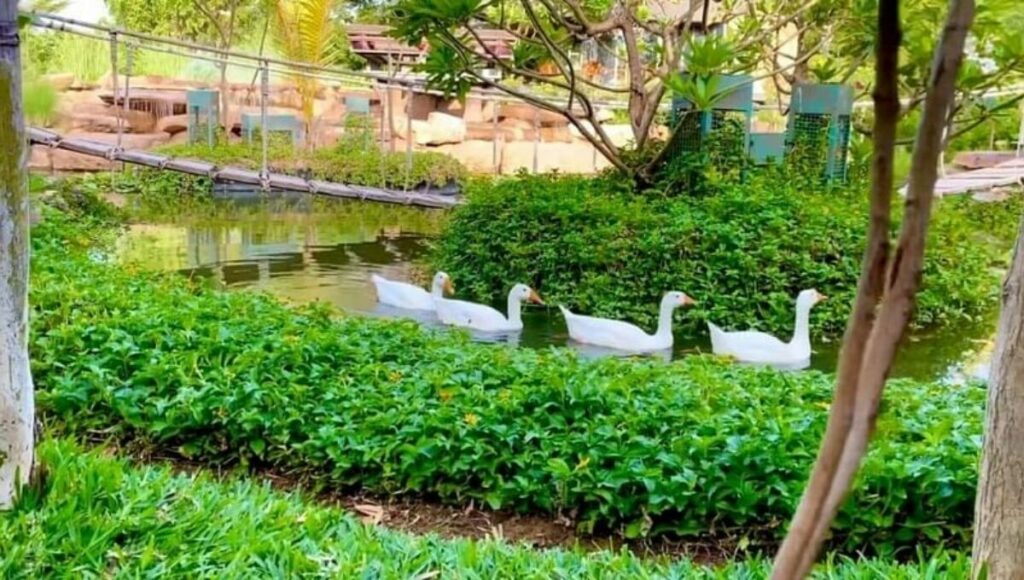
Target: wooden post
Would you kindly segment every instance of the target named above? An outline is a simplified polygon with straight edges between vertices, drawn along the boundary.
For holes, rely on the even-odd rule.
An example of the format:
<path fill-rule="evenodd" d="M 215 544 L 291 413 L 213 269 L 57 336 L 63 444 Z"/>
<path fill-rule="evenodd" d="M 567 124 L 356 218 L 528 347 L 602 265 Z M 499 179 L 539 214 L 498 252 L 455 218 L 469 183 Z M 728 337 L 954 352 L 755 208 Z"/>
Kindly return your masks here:
<path fill-rule="evenodd" d="M 492 166 L 495 174 L 499 173 L 498 143 L 499 133 L 499 115 L 501 102 L 498 98 L 494 98 L 493 102 L 492 125 L 493 129 L 492 136 Z"/>
<path fill-rule="evenodd" d="M 413 93 L 412 84 L 408 83 L 406 91 L 406 105 L 405 109 L 406 115 L 406 130 L 405 134 L 406 144 L 406 189 L 409 189 L 413 163 L 413 152 L 412 145 L 413 137 L 411 116 L 413 111 Z"/>
<path fill-rule="evenodd" d="M 117 130 L 116 141 L 116 147 L 119 151 L 122 147 L 123 119 L 123 109 L 119 107 L 120 97 L 118 71 L 118 33 L 112 31 L 109 36 L 111 56 L 111 82 L 113 97 L 113 104 L 116 117 L 116 126 Z M 121 105 L 123 108 L 123 101 Z"/>
<path fill-rule="evenodd" d="M 0 459 L 0 510 L 10 509 L 21 485 L 28 482 L 32 474 L 34 448 L 34 394 L 28 354 L 29 219 L 30 215 L 27 166 L 28 151 L 22 102 L 21 64 L 19 44 L 17 0 L 0 0 L 0 145 L 4 153 L 0 157 Z"/>
<path fill-rule="evenodd" d="M 261 116 L 260 127 L 262 154 L 260 177 L 261 181 L 261 187 L 266 192 L 269 188 L 269 161 L 268 157 L 269 143 L 269 134 L 266 129 L 267 125 L 267 109 L 270 89 L 269 84 L 269 62 L 265 60 L 261 64 L 261 71 L 260 116 Z"/>
<path fill-rule="evenodd" d="M 533 174 L 537 174 L 539 165 L 539 155 L 540 133 L 540 123 L 539 119 L 540 115 L 540 109 L 535 107 L 534 124 L 533 122 L 534 140 L 533 163 Z"/>

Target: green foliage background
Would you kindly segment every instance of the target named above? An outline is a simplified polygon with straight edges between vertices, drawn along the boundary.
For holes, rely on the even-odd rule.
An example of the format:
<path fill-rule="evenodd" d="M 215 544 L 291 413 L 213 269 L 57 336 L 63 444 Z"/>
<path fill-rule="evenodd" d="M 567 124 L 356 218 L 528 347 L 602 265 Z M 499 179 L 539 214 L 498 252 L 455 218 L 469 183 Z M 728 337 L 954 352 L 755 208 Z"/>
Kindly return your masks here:
<path fill-rule="evenodd" d="M 819 336 L 840 336 L 856 286 L 868 213 L 862 187 L 827 188 L 784 172 L 751 173 L 746 180 L 715 180 L 703 196 L 664 196 L 654 192 L 636 193 L 617 180 L 547 176 L 478 183 L 471 187 L 468 202 L 454 211 L 450 225 L 440 239 L 433 264 L 451 275 L 463 295 L 488 302 L 519 281 L 535 287 L 551 304 L 563 304 L 581 312 L 653 324 L 660 295 L 669 290 L 685 291 L 700 302 L 676 316 L 686 333 L 704 333 L 707 320 L 728 328 L 754 327 L 786 336 L 792 331 L 795 295 L 802 289 L 815 288 L 832 298 L 812 312 L 812 327 Z M 950 199 L 940 203 L 931 227 L 924 280 L 914 325 L 926 327 L 961 323 L 984 315 L 997 306 L 1000 277 L 1024 202 L 1018 196 L 1009 202 L 987 205 Z"/>

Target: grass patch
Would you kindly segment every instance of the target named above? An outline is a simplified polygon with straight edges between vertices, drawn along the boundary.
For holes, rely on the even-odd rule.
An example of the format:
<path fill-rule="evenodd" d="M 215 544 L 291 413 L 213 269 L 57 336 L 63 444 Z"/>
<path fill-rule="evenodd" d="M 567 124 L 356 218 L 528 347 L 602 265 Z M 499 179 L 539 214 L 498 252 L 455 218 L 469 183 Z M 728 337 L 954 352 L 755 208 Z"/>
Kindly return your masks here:
<path fill-rule="evenodd" d="M 579 578 L 694 578 L 767 578 L 769 565 L 759 560 L 708 568 L 687 561 L 641 560 L 625 552 L 537 551 L 496 541 L 443 540 L 435 536 L 412 536 L 365 525 L 338 509 L 320 506 L 301 495 L 276 492 L 266 484 L 245 479 L 214 480 L 207 476 L 176 474 L 166 467 L 129 465 L 98 450 L 86 451 L 70 440 L 44 442 L 39 449 L 39 459 L 48 474 L 43 486 L 27 490 L 13 510 L 0 515 L 0 576 L 11 579 L 57 577 L 157 577 L 220 578 L 287 577 L 320 578 L 519 578 L 524 579 Z M 969 577 L 970 561 L 961 554 L 941 552 L 902 564 L 876 560 L 832 559 L 816 569 L 813 577 L 822 579 L 887 578 L 894 580 Z"/>

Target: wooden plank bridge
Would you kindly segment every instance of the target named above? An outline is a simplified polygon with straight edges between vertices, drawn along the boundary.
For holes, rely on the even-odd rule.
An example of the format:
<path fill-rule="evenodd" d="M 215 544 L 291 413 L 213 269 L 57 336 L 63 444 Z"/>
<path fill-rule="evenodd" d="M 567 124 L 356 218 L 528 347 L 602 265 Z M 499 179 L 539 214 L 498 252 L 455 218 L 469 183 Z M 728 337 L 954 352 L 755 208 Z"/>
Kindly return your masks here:
<path fill-rule="evenodd" d="M 1019 184 L 1024 186 L 1024 156 L 1003 162 L 991 167 L 948 174 L 937 180 L 935 187 L 935 196 L 941 196 L 952 195 L 989 190 L 995 188 Z M 900 191 L 905 194 L 906 185 Z"/>
<path fill-rule="evenodd" d="M 261 175 L 259 171 L 235 167 L 220 167 L 212 163 L 193 159 L 176 158 L 147 151 L 121 149 L 114 145 L 93 140 L 78 138 L 65 138 L 59 133 L 36 128 L 29 128 L 29 137 L 31 144 L 65 150 L 84 155 L 162 170 L 171 171 L 208 178 L 218 181 L 246 184 L 270 189 L 306 193 L 315 195 L 435 208 L 450 208 L 461 202 L 455 196 L 417 191 L 405 191 L 330 182 L 277 173 Z"/>

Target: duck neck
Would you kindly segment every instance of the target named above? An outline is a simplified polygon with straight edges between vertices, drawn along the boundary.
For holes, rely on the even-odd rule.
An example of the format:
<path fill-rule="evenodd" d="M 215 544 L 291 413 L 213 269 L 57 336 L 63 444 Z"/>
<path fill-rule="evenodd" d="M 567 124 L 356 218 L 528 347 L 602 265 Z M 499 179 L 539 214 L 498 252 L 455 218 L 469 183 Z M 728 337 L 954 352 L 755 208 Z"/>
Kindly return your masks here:
<path fill-rule="evenodd" d="M 657 328 L 656 330 L 655 337 L 660 338 L 672 337 L 672 328 L 674 308 L 674 304 L 667 300 L 666 300 L 661 303 Z"/>
<path fill-rule="evenodd" d="M 521 309 L 521 301 L 511 292 L 508 297 L 507 308 L 507 318 L 511 326 L 522 326 Z"/>
<path fill-rule="evenodd" d="M 794 333 L 790 345 L 793 346 L 804 346 L 809 349 L 810 344 L 809 333 L 809 315 L 811 307 L 802 303 L 798 303 L 796 309 L 796 316 Z"/>
<path fill-rule="evenodd" d="M 444 287 L 443 282 L 439 281 L 434 281 L 432 285 L 431 292 L 432 297 L 437 298 L 443 298 Z"/>

